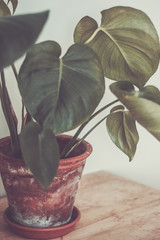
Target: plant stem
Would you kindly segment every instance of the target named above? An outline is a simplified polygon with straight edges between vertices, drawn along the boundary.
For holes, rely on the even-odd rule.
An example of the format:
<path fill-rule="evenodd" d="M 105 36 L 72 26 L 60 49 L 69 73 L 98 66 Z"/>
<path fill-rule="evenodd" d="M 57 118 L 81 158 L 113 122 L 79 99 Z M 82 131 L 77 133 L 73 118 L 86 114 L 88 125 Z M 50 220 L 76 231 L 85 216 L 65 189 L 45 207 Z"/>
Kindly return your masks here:
<path fill-rule="evenodd" d="M 67 157 L 76 147 L 80 145 L 80 143 L 94 130 L 99 124 L 100 126 L 100 122 L 101 123 L 111 114 L 106 115 L 104 118 L 103 118 L 90 129 L 79 141 L 78 139 L 78 142 L 74 144 L 66 154 L 65 157 Z"/>
<path fill-rule="evenodd" d="M 24 121 L 24 117 L 25 119 L 24 114 L 24 109 L 25 109 L 23 101 L 22 102 L 22 111 L 20 112 L 22 112 L 21 116 L 22 120 L 21 122 L 22 122 L 21 126 L 21 130 L 22 130 L 24 123 L 23 125 Z M 11 66 L 16 79 L 18 82 L 18 75 L 17 70 L 14 64 L 11 65 Z"/>
<path fill-rule="evenodd" d="M 11 144 L 13 153 L 15 157 L 19 157 L 20 155 L 20 147 L 18 134 L 17 129 L 17 119 L 12 106 L 9 96 L 6 86 L 5 79 L 4 71 L 2 71 L 1 74 L 1 80 L 2 84 L 1 89 L 1 98 L 2 108 L 8 125 L 10 133 L 11 139 Z"/>
<path fill-rule="evenodd" d="M 90 118 L 79 127 L 75 134 L 64 149 L 61 154 L 61 158 L 64 157 L 66 157 L 66 155 L 70 148 L 71 150 L 72 146 L 74 146 L 75 143 L 77 138 L 78 138 L 79 135 L 87 124 L 100 113 L 112 105 L 119 101 L 117 98 L 116 100 L 115 100 L 112 102 L 106 105 L 97 111 L 93 114 L 92 114 Z"/>
<path fill-rule="evenodd" d="M 18 77 L 18 74 L 16 68 L 14 64 L 11 65 L 11 66 L 16 79 L 17 81 Z"/>
<path fill-rule="evenodd" d="M 22 105 L 21 118 L 22 122 L 21 123 L 21 131 L 22 131 L 24 124 L 24 118 L 25 120 L 24 112 L 25 108 L 22 100 Z"/>

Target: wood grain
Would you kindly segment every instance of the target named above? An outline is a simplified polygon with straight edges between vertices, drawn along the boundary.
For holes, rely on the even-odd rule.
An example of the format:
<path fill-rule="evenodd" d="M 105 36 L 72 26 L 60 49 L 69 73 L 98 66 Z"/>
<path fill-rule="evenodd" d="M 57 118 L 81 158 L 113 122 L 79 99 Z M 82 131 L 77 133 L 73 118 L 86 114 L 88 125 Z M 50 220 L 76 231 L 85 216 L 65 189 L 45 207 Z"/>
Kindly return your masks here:
<path fill-rule="evenodd" d="M 56 240 L 134 240 L 160 240 L 160 191 L 117 176 L 106 172 L 102 171 L 83 176 L 77 196 L 75 205 L 81 210 L 81 220 L 76 226 L 73 232 L 61 238 L 54 239 Z M 25 239 L 14 234 L 9 230 L 6 224 L 3 220 L 3 212 L 7 205 L 7 201 L 5 197 L 0 200 L 0 240 L 19 240 Z"/>

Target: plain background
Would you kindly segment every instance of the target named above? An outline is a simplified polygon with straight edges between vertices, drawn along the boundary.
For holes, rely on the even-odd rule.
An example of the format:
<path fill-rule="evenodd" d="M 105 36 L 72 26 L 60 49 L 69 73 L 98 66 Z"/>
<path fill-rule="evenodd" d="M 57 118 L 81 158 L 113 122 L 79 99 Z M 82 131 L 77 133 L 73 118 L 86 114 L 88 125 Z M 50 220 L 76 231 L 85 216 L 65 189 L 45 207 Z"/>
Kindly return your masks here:
<path fill-rule="evenodd" d="M 160 4 L 159 0 L 145 1 L 147 0 L 68 0 L 28 0 L 30 1 L 23 0 L 19 0 L 19 5 L 16 14 L 35 12 L 46 10 L 50 10 L 50 15 L 47 23 L 43 31 L 38 40 L 38 42 L 46 40 L 53 40 L 58 42 L 62 48 L 62 53 L 65 53 L 73 42 L 73 34 L 75 26 L 81 18 L 87 15 L 96 19 L 98 23 L 100 23 L 101 17 L 101 11 L 108 8 L 121 5 L 122 6 L 128 6 L 140 9 L 146 13 L 150 17 L 160 35 L 160 13 L 159 15 Z M 89 157 L 85 167 L 84 173 L 88 173 L 100 170 L 105 170 L 132 180 L 160 189 L 160 143 L 144 129 L 141 126 L 137 125 L 139 131 L 140 139 L 135 157 L 132 162 L 129 162 L 128 157 L 119 150 L 111 141 L 106 131 L 105 122 L 104 122 L 86 139 L 93 145 L 93 154 Z M 6 69 L 7 82 L 13 103 L 17 114 L 20 119 L 21 116 L 21 100 L 17 88 L 16 82 L 10 69 Z M 3 117 L 2 112 L 0 108 L 0 117 L 1 121 L 0 128 L 0 137 L 7 136 L 8 134 L 8 130 Z M 160 67 L 147 84 L 154 84 L 158 87 L 160 87 Z M 115 99 L 115 98 L 107 88 L 106 93 L 100 105 L 101 106 Z M 106 79 L 106 88 L 113 81 Z M 21 60 L 16 62 L 17 68 L 20 64 Z M 95 122 L 95 120 L 88 128 L 92 127 Z M 103 118 L 103 114 L 98 118 L 99 119 Z M 69 132 L 71 135 L 73 132 Z"/>

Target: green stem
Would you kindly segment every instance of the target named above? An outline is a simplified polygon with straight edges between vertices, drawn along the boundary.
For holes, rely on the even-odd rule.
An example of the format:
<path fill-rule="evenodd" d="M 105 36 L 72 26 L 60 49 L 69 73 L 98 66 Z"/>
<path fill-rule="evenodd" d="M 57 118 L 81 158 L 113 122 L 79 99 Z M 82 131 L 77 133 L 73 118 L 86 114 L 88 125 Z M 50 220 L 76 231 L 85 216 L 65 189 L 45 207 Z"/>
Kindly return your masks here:
<path fill-rule="evenodd" d="M 21 126 L 21 131 L 22 131 L 24 124 L 25 115 L 24 114 L 25 107 L 23 103 L 23 102 L 22 100 L 22 105 L 21 118 L 22 119 Z"/>
<path fill-rule="evenodd" d="M 106 105 L 97 111 L 93 114 L 91 116 L 88 120 L 79 127 L 75 134 L 64 149 L 61 154 L 61 158 L 66 157 L 66 153 L 70 150 L 68 149 L 71 149 L 73 145 L 74 146 L 75 143 L 77 138 L 78 138 L 79 135 L 88 123 L 100 113 L 112 105 L 119 101 L 117 98 L 116 100 L 115 100 L 112 102 Z"/>
<path fill-rule="evenodd" d="M 25 109 L 23 101 L 22 102 L 22 109 L 21 113 L 22 111 L 21 117 L 22 121 L 20 122 L 22 122 L 21 126 L 21 130 L 22 130 L 25 116 L 24 115 L 24 109 Z M 17 70 L 14 64 L 11 65 L 11 66 L 16 79 L 18 82 L 18 75 Z"/>
<path fill-rule="evenodd" d="M 4 71 L 2 71 L 1 74 L 1 80 L 2 84 L 1 91 L 1 96 L 2 108 L 8 125 L 10 133 L 11 139 L 11 144 L 13 153 L 15 157 L 19 157 L 20 155 L 20 147 L 18 134 L 17 129 L 17 120 L 12 107 L 8 92 L 6 87 Z"/>
<path fill-rule="evenodd" d="M 90 129 L 78 142 L 74 144 L 66 154 L 65 157 L 69 157 L 68 156 L 76 147 L 80 145 L 80 144 L 92 131 L 106 119 L 110 114 L 107 115 L 103 118 Z"/>
<path fill-rule="evenodd" d="M 16 68 L 14 64 L 11 65 L 11 66 L 16 79 L 17 81 L 18 77 L 18 74 Z"/>

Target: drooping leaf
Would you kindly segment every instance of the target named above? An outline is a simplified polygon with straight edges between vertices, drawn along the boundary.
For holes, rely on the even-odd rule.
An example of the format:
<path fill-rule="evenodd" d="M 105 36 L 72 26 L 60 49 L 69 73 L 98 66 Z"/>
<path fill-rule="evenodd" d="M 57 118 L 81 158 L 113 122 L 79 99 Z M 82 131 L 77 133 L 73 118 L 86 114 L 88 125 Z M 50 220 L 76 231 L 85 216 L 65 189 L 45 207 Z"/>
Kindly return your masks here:
<path fill-rule="evenodd" d="M 31 115 L 42 125 L 48 128 L 52 128 L 55 134 L 64 132 L 74 128 L 89 118 L 90 114 L 94 111 L 102 97 L 104 92 L 104 80 L 102 68 L 96 55 L 93 50 L 86 46 L 81 44 L 72 45 L 64 56 L 60 59 L 61 49 L 57 42 L 47 41 L 36 45 L 28 53 L 20 71 L 18 81 L 19 88 L 25 104 Z"/>
<path fill-rule="evenodd" d="M 8 0 L 8 4 L 9 3 L 11 2 L 13 9 L 13 15 L 16 9 L 18 4 L 18 0 Z"/>
<path fill-rule="evenodd" d="M 56 174 L 59 163 L 59 148 L 57 143 L 56 138 L 53 133 L 50 129 L 45 129 L 43 130 L 40 126 L 33 122 L 30 122 L 24 127 L 20 136 L 20 138 L 21 148 L 24 160 L 26 164 L 29 168 L 33 174 L 36 179 L 47 189 L 52 181 L 54 177 Z"/>
<path fill-rule="evenodd" d="M 129 7 L 123 7 L 117 6 L 101 12 L 102 16 L 101 24 L 98 28 L 98 26 L 94 19 L 87 16 L 82 19 L 77 25 L 74 33 L 74 37 L 75 43 L 84 43 L 90 46 L 96 52 L 100 59 L 102 64 L 105 75 L 107 77 L 114 80 L 119 81 L 123 80 L 132 82 L 135 85 L 141 89 L 157 69 L 159 63 L 160 53 L 159 39 L 155 28 L 148 16 L 143 12 L 139 10 Z"/>
<path fill-rule="evenodd" d="M 0 16 L 11 15 L 10 9 L 8 7 L 6 3 L 2 0 L 0 2 Z"/>
<path fill-rule="evenodd" d="M 117 105 L 113 107 L 110 111 L 110 113 L 113 113 L 119 111 L 117 112 L 121 111 L 125 111 L 123 110 L 125 109 L 123 105 Z"/>
<path fill-rule="evenodd" d="M 129 157 L 130 161 L 132 160 L 134 156 L 136 151 L 136 147 L 139 139 L 138 133 L 136 127 L 135 121 L 129 111 L 125 111 L 123 106 L 117 106 L 111 110 L 111 112 L 106 121 L 106 124 L 109 135 L 114 143 L 120 149 Z"/>
<path fill-rule="evenodd" d="M 130 111 L 134 119 L 136 120 L 144 127 L 154 136 L 159 140 L 160 140 L 160 93 L 158 89 L 156 87 L 152 86 L 147 86 L 142 89 L 143 90 L 136 91 L 131 83 L 127 82 L 117 82 L 112 84 L 111 83 L 110 89 L 111 87 L 111 90 L 119 99 Z"/>
<path fill-rule="evenodd" d="M 160 104 L 160 92 L 158 88 L 154 86 L 147 86 L 140 90 L 139 93 L 140 97 L 145 98 L 152 101 L 157 103 Z"/>
<path fill-rule="evenodd" d="M 48 17 L 48 11 L 44 11 L 46 12 L 31 14 L 21 15 L 0 17 L 0 71 L 5 67 L 12 64 L 15 60 L 21 57 L 31 45 L 35 42 L 41 31 Z"/>

